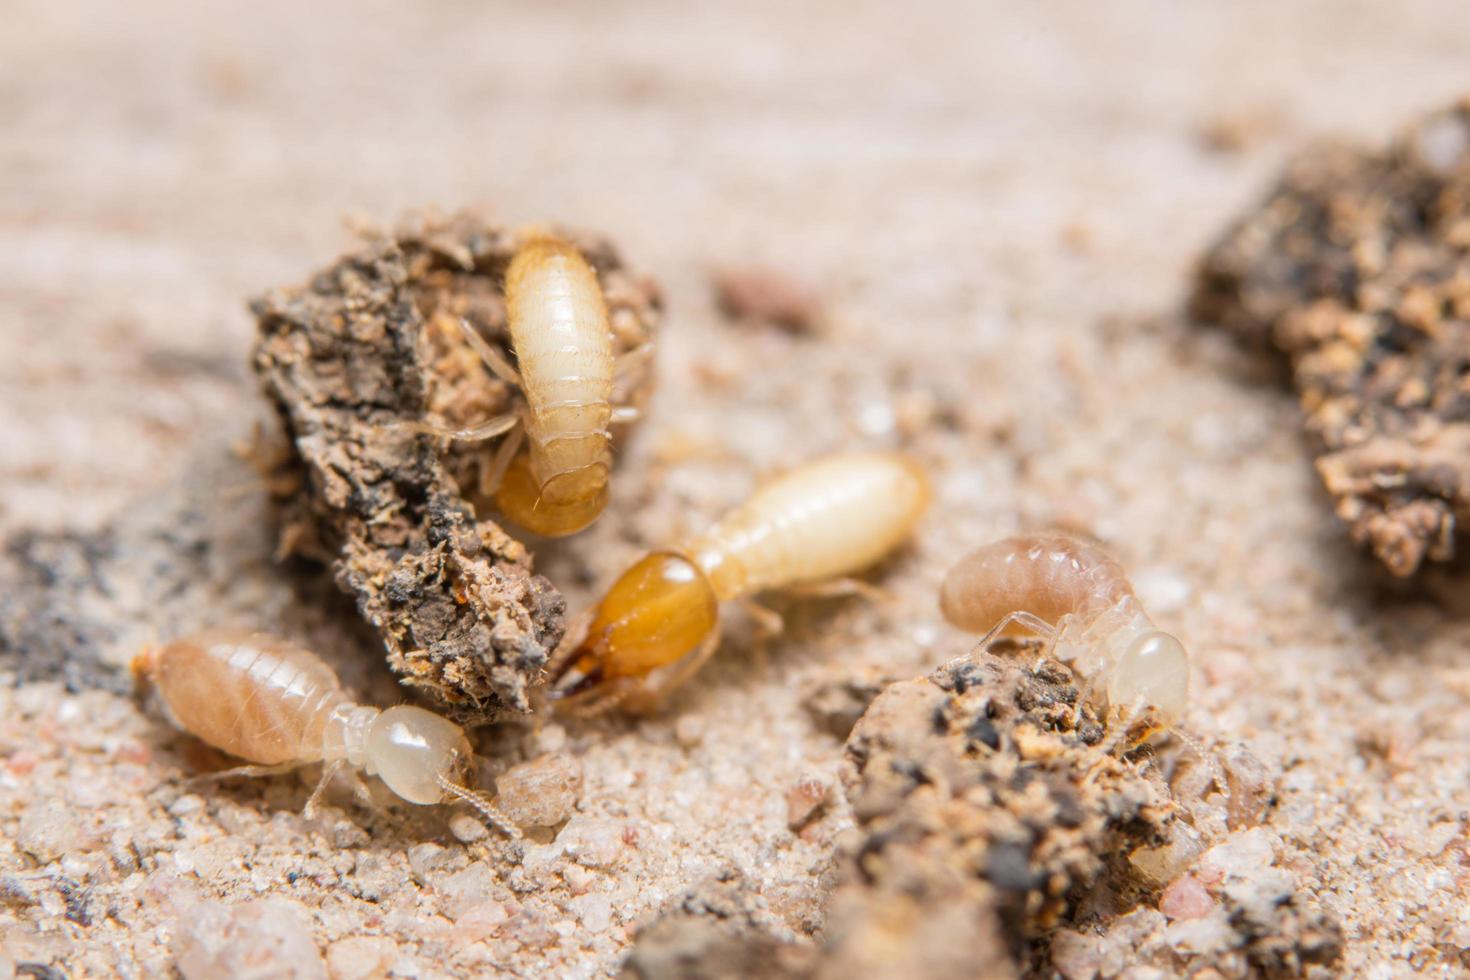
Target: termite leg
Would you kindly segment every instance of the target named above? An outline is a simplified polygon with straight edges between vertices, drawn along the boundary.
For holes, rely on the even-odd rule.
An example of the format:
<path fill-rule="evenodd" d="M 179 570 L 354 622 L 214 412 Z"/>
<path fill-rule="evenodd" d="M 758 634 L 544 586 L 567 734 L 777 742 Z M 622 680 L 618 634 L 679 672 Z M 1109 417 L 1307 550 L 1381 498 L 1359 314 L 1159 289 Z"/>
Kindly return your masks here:
<path fill-rule="evenodd" d="M 307 801 L 303 809 L 303 814 L 308 820 L 313 817 L 329 783 L 342 769 L 344 765 L 344 760 L 337 760 L 323 767 L 323 772 L 316 786 Z"/>
<path fill-rule="evenodd" d="M 614 367 L 614 376 L 615 382 L 625 381 L 636 372 L 645 371 L 655 351 L 655 346 L 651 341 L 647 341 L 637 347 L 627 351 L 617 358 Z"/>
<path fill-rule="evenodd" d="M 669 673 L 655 684 L 644 683 L 636 694 L 634 710 L 641 714 L 651 714 L 664 704 L 672 694 L 692 677 L 714 653 L 720 644 L 719 630 L 712 630 L 696 650 L 671 667 Z M 624 695 L 624 701 L 630 696 Z"/>
<path fill-rule="evenodd" d="M 749 615 L 754 622 L 758 635 L 757 642 L 764 642 L 782 634 L 785 628 L 784 619 L 780 614 L 748 597 L 742 597 L 737 600 L 742 609 Z"/>
<path fill-rule="evenodd" d="M 465 339 L 476 352 L 487 367 L 501 380 L 519 390 L 523 390 L 522 381 L 518 371 L 505 357 L 501 352 L 487 342 L 475 327 L 465 318 L 461 317 L 459 322 Z"/>
<path fill-rule="evenodd" d="M 1000 636 L 1003 631 L 1013 624 L 1021 626 L 1047 640 L 1053 640 L 1058 632 L 1057 628 L 1034 614 L 1020 610 L 1009 613 L 1001 619 L 980 639 L 977 649 L 987 649 L 990 643 Z"/>
<path fill-rule="evenodd" d="M 562 640 L 550 655 L 543 671 L 553 682 L 570 667 L 572 662 L 597 610 L 595 606 L 580 612 L 565 629 Z"/>
<path fill-rule="evenodd" d="M 504 440 L 498 448 L 488 471 L 481 478 L 481 493 L 486 496 L 493 496 L 498 490 L 508 468 L 524 440 L 525 426 L 519 424 L 512 427 Z"/>
<path fill-rule="evenodd" d="M 634 696 L 643 685 L 637 678 L 620 678 L 596 685 L 578 693 L 569 695 L 555 702 L 555 712 L 583 719 L 595 718 L 618 707 Z"/>
<path fill-rule="evenodd" d="M 219 771 L 200 774 L 191 777 L 184 782 L 188 785 L 196 785 L 240 777 L 251 778 L 262 778 L 291 772 L 306 764 L 299 762 L 288 762 L 271 765 L 245 765 Z"/>
<path fill-rule="evenodd" d="M 632 391 L 641 386 L 646 376 L 655 348 L 652 342 L 646 342 L 638 347 L 626 352 L 618 357 L 614 366 L 613 423 L 618 424 L 636 421 L 641 412 L 632 402 Z"/>
<path fill-rule="evenodd" d="M 491 418 L 485 421 L 463 429 L 456 429 L 425 422 L 405 422 L 400 424 L 416 432 L 448 438 L 459 441 L 484 441 L 504 434 L 517 426 L 521 418 L 520 411 L 512 411 Z"/>
<path fill-rule="evenodd" d="M 788 587 L 784 590 L 787 594 L 801 598 L 820 599 L 843 598 L 853 596 L 857 596 L 874 603 L 886 602 L 892 599 L 891 593 L 869 582 L 853 577 L 843 577 L 829 580 L 799 584 Z"/>

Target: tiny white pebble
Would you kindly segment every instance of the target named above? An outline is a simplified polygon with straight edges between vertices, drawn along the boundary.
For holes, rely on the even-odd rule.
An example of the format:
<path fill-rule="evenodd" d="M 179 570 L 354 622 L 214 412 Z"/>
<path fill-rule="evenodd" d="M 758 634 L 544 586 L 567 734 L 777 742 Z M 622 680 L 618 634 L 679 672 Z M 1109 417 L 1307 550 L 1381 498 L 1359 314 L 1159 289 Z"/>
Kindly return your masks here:
<path fill-rule="evenodd" d="M 874 437 L 890 435 L 895 429 L 897 422 L 896 415 L 891 404 L 884 402 L 873 402 L 862 406 L 858 416 L 857 427 L 865 435 Z"/>
<path fill-rule="evenodd" d="M 179 817 L 199 812 L 203 807 L 203 800 L 200 796 L 193 794 L 187 794 L 176 799 L 167 809 L 171 816 Z"/>
<path fill-rule="evenodd" d="M 704 736 L 704 725 L 702 720 L 693 715 L 686 714 L 680 717 L 674 727 L 674 735 L 677 742 L 685 748 L 692 748 L 700 744 Z"/>
<path fill-rule="evenodd" d="M 451 815 L 448 822 L 451 833 L 461 842 L 470 843 L 483 839 L 489 834 L 489 830 L 481 819 L 467 812 L 458 812 Z"/>
<path fill-rule="evenodd" d="M 557 752 L 565 748 L 568 738 L 566 730 L 563 726 L 555 724 L 546 724 L 536 737 L 538 751 L 543 754 Z"/>

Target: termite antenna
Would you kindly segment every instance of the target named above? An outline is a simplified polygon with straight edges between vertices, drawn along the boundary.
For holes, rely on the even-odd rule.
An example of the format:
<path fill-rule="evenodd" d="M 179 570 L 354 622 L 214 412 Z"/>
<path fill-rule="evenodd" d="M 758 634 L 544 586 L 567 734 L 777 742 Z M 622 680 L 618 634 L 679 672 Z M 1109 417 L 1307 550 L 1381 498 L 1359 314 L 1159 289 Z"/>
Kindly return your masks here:
<path fill-rule="evenodd" d="M 435 776 L 436 783 L 445 791 L 460 800 L 467 803 L 476 809 L 489 825 L 507 835 L 512 840 L 520 840 L 523 836 L 521 830 L 483 795 L 453 782 L 441 773 Z"/>
<path fill-rule="evenodd" d="M 1169 730 L 1170 736 L 1177 739 L 1196 756 L 1206 768 L 1212 780 L 1229 801 L 1232 795 L 1228 780 L 1222 768 L 1213 755 L 1206 751 L 1200 740 L 1175 726 Z"/>

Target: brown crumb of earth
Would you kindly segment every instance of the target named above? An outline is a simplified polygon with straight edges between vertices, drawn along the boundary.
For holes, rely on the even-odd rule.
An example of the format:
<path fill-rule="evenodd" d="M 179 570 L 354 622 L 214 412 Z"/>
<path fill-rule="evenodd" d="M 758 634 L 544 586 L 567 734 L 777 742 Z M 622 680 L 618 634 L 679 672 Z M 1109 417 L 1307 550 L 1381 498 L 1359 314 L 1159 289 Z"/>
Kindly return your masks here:
<path fill-rule="evenodd" d="M 273 291 L 251 304 L 260 327 L 254 365 L 286 428 L 294 453 L 271 476 L 271 485 L 294 488 L 283 502 L 283 549 L 330 564 L 340 587 L 354 597 L 362 617 L 381 634 L 392 669 L 462 720 L 482 720 L 530 709 L 528 690 L 562 633 L 564 600 L 545 578 L 533 574 L 531 552 L 485 514 L 488 503 L 481 484 L 495 444 L 454 442 L 417 433 L 403 424 L 428 420 L 450 426 L 467 425 L 513 408 L 519 394 L 485 369 L 458 331 L 462 317 L 512 361 L 502 289 L 503 273 L 518 245 L 518 236 L 467 213 L 446 220 L 418 219 L 340 259 L 299 288 Z M 600 238 L 568 234 L 596 269 L 608 303 L 616 355 L 652 340 L 661 303 L 656 286 L 628 272 L 616 250 Z M 634 377 L 626 402 L 640 405 L 652 376 Z"/>
<path fill-rule="evenodd" d="M 729 876 L 695 890 L 655 925 L 640 932 L 625 975 L 649 978 L 734 976 L 759 965 L 763 975 L 810 978 L 1004 978 L 1056 971 L 1070 979 L 1118 976 L 1133 966 L 1212 968 L 1229 977 L 1301 975 L 1338 960 L 1343 936 L 1334 922 L 1304 904 L 1293 875 L 1276 865 L 1274 839 L 1263 827 L 1225 831 L 1231 796 L 1196 786 L 1181 801 L 1164 778 L 1175 759 L 1119 744 L 1084 700 L 1069 668 L 1045 657 L 1031 663 L 978 651 L 945 665 L 927 677 L 890 685 L 874 701 L 848 738 L 844 786 L 860 833 L 840 854 L 821 941 L 814 947 L 788 940 L 752 912 L 757 902 Z M 1252 809 L 1269 779 L 1237 748 L 1222 778 L 1250 794 Z M 1206 852 L 1195 819 L 1220 828 L 1215 846 Z M 711 903 L 703 894 L 711 888 L 724 899 Z"/>
<path fill-rule="evenodd" d="M 1288 127 L 1288 116 L 1279 106 L 1257 105 L 1221 111 L 1211 116 L 1199 127 L 1198 138 L 1204 148 L 1220 154 L 1239 154 L 1249 152 L 1281 136 Z"/>
<path fill-rule="evenodd" d="M 1385 153 L 1329 144 L 1312 149 L 1291 163 L 1264 203 L 1243 218 L 1204 256 L 1191 303 L 1197 317 L 1221 324 L 1252 343 L 1270 342 L 1289 356 L 1308 431 L 1319 448 L 1317 470 L 1356 543 L 1367 546 L 1394 576 L 1410 576 L 1426 561 L 1448 561 L 1454 556 L 1457 532 L 1470 518 L 1470 221 L 1470 99 L 1413 123 Z"/>
<path fill-rule="evenodd" d="M 711 277 L 717 305 L 724 314 L 733 320 L 773 325 L 797 334 L 813 333 L 821 330 L 824 314 L 822 300 L 809 285 L 785 271 L 766 265 L 747 264 L 721 267 L 712 272 Z"/>

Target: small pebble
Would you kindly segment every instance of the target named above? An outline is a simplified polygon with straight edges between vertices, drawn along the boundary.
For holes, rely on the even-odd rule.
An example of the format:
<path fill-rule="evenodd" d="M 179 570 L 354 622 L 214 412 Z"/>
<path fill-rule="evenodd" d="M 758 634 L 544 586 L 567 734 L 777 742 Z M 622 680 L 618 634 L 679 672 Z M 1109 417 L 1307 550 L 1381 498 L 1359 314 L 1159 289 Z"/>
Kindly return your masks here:
<path fill-rule="evenodd" d="M 1202 918 L 1215 907 L 1214 899 L 1200 882 L 1192 876 L 1184 875 L 1172 882 L 1162 893 L 1159 903 L 1159 910 L 1173 920 L 1186 920 Z"/>
<path fill-rule="evenodd" d="M 496 875 L 485 862 L 478 862 L 438 882 L 435 889 L 441 897 L 442 912 L 449 918 L 457 921 L 485 900 L 495 885 Z"/>
<path fill-rule="evenodd" d="M 561 875 L 570 893 L 574 896 L 582 895 L 589 891 L 596 879 L 592 873 L 579 865 L 573 864 L 568 864 L 561 869 Z"/>
<path fill-rule="evenodd" d="M 563 726 L 555 724 L 546 724 L 536 736 L 536 743 L 538 750 L 542 753 L 553 753 L 562 751 L 566 746 L 568 739 L 566 730 Z"/>
<path fill-rule="evenodd" d="M 496 901 L 482 901 L 468 908 L 457 918 L 452 934 L 455 939 L 463 944 L 470 944 L 491 938 L 498 934 L 510 916 L 503 903 Z"/>
<path fill-rule="evenodd" d="M 180 817 L 199 812 L 203 808 L 204 802 L 198 794 L 187 794 L 180 797 L 170 804 L 167 809 L 169 814 L 176 817 Z"/>
<path fill-rule="evenodd" d="M 786 793 L 786 801 L 788 813 L 788 826 L 792 831 L 797 831 L 810 822 L 827 801 L 830 791 L 830 785 L 818 775 L 806 775 L 799 779 Z"/>
<path fill-rule="evenodd" d="M 1263 821 L 1275 795 L 1276 774 L 1260 759 L 1242 746 L 1238 746 L 1224 755 L 1223 767 L 1230 792 L 1227 804 L 1228 826 L 1233 830 L 1254 827 Z"/>
<path fill-rule="evenodd" d="M 679 745 L 687 749 L 697 747 L 703 741 L 705 726 L 701 719 L 691 714 L 685 714 L 676 721 L 674 728 L 674 736 Z"/>
<path fill-rule="evenodd" d="M 551 753 L 511 768 L 496 779 L 497 793 L 496 804 L 505 815 L 521 827 L 552 827 L 567 820 L 581 796 L 582 772 L 580 762 L 572 756 L 561 753 Z"/>
<path fill-rule="evenodd" d="M 603 868 L 611 866 L 620 859 L 625 842 L 623 827 L 615 822 L 583 816 L 579 816 L 572 819 L 562 830 L 556 839 L 568 858 L 577 863 L 588 867 Z"/>
<path fill-rule="evenodd" d="M 361 936 L 338 940 L 328 948 L 326 959 L 328 972 L 332 980 L 378 980 L 387 976 L 397 960 L 398 954 L 397 944 L 392 938 L 380 936 Z"/>
<path fill-rule="evenodd" d="M 463 860 L 462 852 L 452 852 L 440 845 L 432 842 L 424 842 L 410 847 L 407 854 L 409 864 L 415 878 L 421 884 L 428 884 L 431 877 L 449 871 L 458 863 L 456 856 Z"/>
<path fill-rule="evenodd" d="M 1258 826 L 1250 830 L 1233 833 L 1222 842 L 1207 851 L 1200 860 L 1201 869 L 1205 871 L 1212 869 L 1223 877 L 1248 878 L 1272 865 L 1274 858 L 1273 836 Z"/>
<path fill-rule="evenodd" d="M 489 830 L 482 819 L 468 812 L 461 811 L 451 814 L 448 820 L 448 825 L 451 832 L 459 841 L 466 843 L 472 843 L 483 839 L 489 835 Z"/>
<path fill-rule="evenodd" d="M 601 934 L 609 928 L 612 916 L 612 906 L 607 896 L 599 893 L 590 893 L 571 900 L 569 904 L 585 930 L 593 934 Z"/>
<path fill-rule="evenodd" d="M 326 980 L 327 971 L 312 935 L 310 915 L 302 905 L 285 899 L 269 898 L 228 906 L 218 902 L 205 902 L 179 915 L 174 932 L 175 965 L 184 980 L 227 980 L 238 977 L 275 977 L 297 980 Z"/>
<path fill-rule="evenodd" d="M 35 753 L 23 749 L 15 752 L 6 759 L 6 766 L 9 772 L 17 776 L 27 775 L 34 770 L 39 760 Z"/>
<path fill-rule="evenodd" d="M 48 864 L 65 854 L 82 846 L 80 829 L 71 809 L 59 801 L 52 800 L 43 803 L 33 804 L 24 810 L 15 841 L 20 850 L 30 855 L 42 864 Z"/>
<path fill-rule="evenodd" d="M 1092 980 L 1098 975 L 1103 959 L 1102 938 L 1095 936 L 1085 935 L 1072 930 L 1062 929 L 1053 936 L 1051 944 L 1051 956 L 1052 964 L 1065 980 Z"/>
<path fill-rule="evenodd" d="M 134 739 L 125 739 L 117 746 L 115 757 L 118 761 L 140 765 L 147 765 L 152 759 L 152 752 L 148 745 Z"/>

